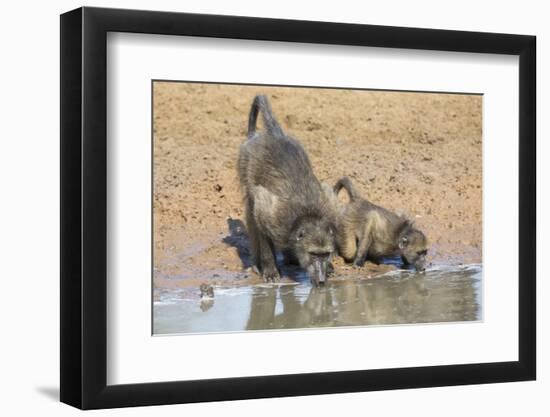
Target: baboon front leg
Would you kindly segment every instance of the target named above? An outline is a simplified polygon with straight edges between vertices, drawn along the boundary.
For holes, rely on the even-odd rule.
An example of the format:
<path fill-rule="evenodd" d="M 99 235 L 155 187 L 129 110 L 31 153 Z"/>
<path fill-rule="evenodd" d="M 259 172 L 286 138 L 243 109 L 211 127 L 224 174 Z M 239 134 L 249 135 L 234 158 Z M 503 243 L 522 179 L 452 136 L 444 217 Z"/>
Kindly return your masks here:
<path fill-rule="evenodd" d="M 260 232 L 257 234 L 257 239 L 259 251 L 259 260 L 261 272 L 263 277 L 266 282 L 275 282 L 280 280 L 280 275 L 278 270 L 276 264 L 275 248 L 270 240 L 267 236 Z"/>
<path fill-rule="evenodd" d="M 284 260 L 286 264 L 291 265 L 299 265 L 299 262 L 297 258 L 293 252 L 291 250 L 287 249 L 283 251 Z"/>
<path fill-rule="evenodd" d="M 361 267 L 363 266 L 366 260 L 371 242 L 371 227 L 368 221 L 360 237 L 358 242 L 356 255 L 354 261 L 354 265 Z"/>
<path fill-rule="evenodd" d="M 328 262 L 327 267 L 327 276 L 329 277 L 334 276 L 335 272 L 334 266 L 333 266 L 332 262 Z"/>

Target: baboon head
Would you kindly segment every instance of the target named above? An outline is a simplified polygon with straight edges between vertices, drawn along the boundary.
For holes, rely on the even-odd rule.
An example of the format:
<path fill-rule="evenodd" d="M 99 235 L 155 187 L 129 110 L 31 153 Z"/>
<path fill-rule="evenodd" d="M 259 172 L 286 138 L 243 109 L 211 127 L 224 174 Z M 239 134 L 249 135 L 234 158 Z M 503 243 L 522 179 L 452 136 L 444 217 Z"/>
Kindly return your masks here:
<path fill-rule="evenodd" d="M 427 244 L 427 240 L 423 232 L 417 229 L 408 221 L 407 225 L 400 235 L 398 244 L 401 254 L 403 262 L 408 265 L 413 265 L 417 271 L 424 271 L 426 266 Z"/>
<path fill-rule="evenodd" d="M 331 256 L 335 249 L 334 227 L 332 222 L 326 218 L 308 217 L 303 217 L 297 222 L 291 233 L 290 240 L 293 252 L 301 267 L 307 271 L 311 281 L 314 285 L 324 284 L 327 278 L 327 274 L 330 267 Z"/>

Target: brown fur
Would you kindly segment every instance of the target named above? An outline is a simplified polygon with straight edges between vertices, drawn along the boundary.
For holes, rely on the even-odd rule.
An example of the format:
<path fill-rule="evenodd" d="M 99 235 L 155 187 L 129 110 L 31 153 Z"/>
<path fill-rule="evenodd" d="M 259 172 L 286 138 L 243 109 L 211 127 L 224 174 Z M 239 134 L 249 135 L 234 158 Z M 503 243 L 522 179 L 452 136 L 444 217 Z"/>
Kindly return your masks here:
<path fill-rule="evenodd" d="M 315 176 L 307 153 L 298 141 L 285 135 L 272 113 L 270 105 L 265 96 L 256 96 L 250 110 L 248 139 L 240 148 L 238 164 L 240 183 L 245 199 L 247 228 L 255 264 L 266 281 L 277 281 L 280 277 L 276 264 L 276 250 L 282 250 L 287 260 L 297 263 L 306 270 L 314 283 L 324 282 L 331 267 L 330 260 L 335 248 L 333 206 L 321 184 Z M 261 112 L 264 122 L 264 132 L 256 132 L 256 119 Z"/>
<path fill-rule="evenodd" d="M 427 240 L 425 236 L 420 230 L 416 229 L 411 221 L 384 208 L 376 205 L 359 196 L 350 179 L 345 177 L 338 181 L 334 187 L 335 196 L 344 187 L 348 193 L 351 200 L 338 216 L 337 225 L 336 241 L 339 253 L 346 261 L 351 262 L 358 266 L 362 266 L 367 258 L 375 260 L 381 257 L 395 255 L 400 255 L 405 263 L 413 265 L 419 270 L 423 270 L 425 266 L 425 259 L 427 251 Z"/>

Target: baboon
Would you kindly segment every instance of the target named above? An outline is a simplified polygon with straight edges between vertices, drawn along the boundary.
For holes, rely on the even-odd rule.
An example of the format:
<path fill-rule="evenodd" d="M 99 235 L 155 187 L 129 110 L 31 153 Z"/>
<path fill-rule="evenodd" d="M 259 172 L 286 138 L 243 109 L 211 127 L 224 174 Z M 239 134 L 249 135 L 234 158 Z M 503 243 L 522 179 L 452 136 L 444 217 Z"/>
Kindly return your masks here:
<path fill-rule="evenodd" d="M 308 155 L 300 143 L 295 139 L 286 135 L 273 115 L 269 102 L 265 96 L 259 95 L 254 98 L 249 115 L 247 141 L 240 146 L 238 162 L 238 174 L 245 201 L 247 230 L 249 235 L 252 255 L 257 268 L 266 281 L 277 281 L 281 278 L 276 263 L 276 251 L 281 250 L 285 256 L 286 261 L 296 263 L 308 272 L 311 282 L 316 285 L 325 282 L 331 267 L 330 261 L 335 248 L 335 221 L 331 203 L 313 171 Z M 264 132 L 256 132 L 258 112 L 262 114 L 264 125 Z"/>
<path fill-rule="evenodd" d="M 423 232 L 415 228 L 413 222 L 386 209 L 369 202 L 358 194 L 349 178 L 343 177 L 334 185 L 334 192 L 336 196 L 342 188 L 346 189 L 350 199 L 349 203 L 338 216 L 337 223 L 336 242 L 340 255 L 348 262 L 353 262 L 357 266 L 363 266 L 367 258 L 376 260 L 382 256 L 400 255 L 405 264 L 412 265 L 419 271 L 425 270 L 427 250 L 427 240 Z"/>

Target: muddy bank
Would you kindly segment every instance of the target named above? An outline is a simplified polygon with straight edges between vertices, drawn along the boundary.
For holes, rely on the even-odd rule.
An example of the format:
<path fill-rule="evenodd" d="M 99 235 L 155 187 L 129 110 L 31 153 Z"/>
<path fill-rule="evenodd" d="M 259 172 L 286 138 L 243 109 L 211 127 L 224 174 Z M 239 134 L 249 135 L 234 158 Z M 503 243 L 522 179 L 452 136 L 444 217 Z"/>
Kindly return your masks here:
<path fill-rule="evenodd" d="M 245 139 L 247 116 L 254 94 L 263 93 L 270 97 L 273 109 L 284 129 L 302 142 L 309 154 L 316 174 L 320 180 L 332 184 L 343 175 L 351 177 L 362 194 L 378 204 L 409 215 L 426 234 L 430 242 L 429 261 L 436 265 L 455 265 L 482 262 L 482 113 L 481 96 L 363 91 L 165 83 L 154 84 L 153 144 L 154 158 L 154 196 L 153 208 L 154 282 L 156 288 L 187 287 L 206 281 L 244 285 L 261 281 L 250 269 L 251 263 L 243 221 L 243 208 L 235 167 L 239 144 Z M 337 279 L 360 276 L 369 277 L 396 267 L 389 265 L 369 265 L 359 271 L 336 260 Z M 287 268 L 284 272 L 289 280 L 295 279 L 301 272 Z"/>

